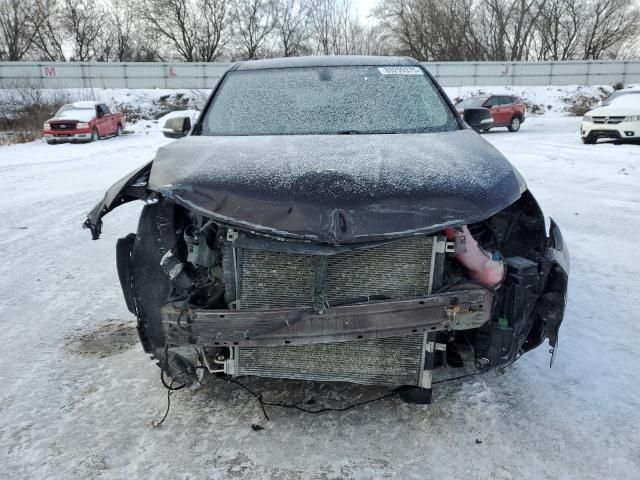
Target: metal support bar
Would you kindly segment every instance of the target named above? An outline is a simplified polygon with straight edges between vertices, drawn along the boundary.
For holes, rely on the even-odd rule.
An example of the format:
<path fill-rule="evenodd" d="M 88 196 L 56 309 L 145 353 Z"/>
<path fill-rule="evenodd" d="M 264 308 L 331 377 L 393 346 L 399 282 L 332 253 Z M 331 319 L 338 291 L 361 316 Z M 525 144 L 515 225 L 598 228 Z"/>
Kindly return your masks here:
<path fill-rule="evenodd" d="M 425 363 L 424 370 L 422 376 L 421 383 L 421 387 L 426 389 L 431 390 L 432 386 L 432 380 L 435 361 L 436 350 L 435 333 L 428 333 L 427 336 L 426 346 Z"/>

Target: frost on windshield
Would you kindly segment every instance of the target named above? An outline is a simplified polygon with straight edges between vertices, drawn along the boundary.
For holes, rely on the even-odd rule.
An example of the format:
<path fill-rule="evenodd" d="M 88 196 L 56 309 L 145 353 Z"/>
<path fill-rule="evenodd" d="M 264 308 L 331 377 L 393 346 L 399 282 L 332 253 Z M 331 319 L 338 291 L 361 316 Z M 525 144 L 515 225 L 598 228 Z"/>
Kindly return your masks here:
<path fill-rule="evenodd" d="M 357 133 L 412 133 L 449 131 L 457 129 L 452 113 L 428 77 L 417 67 L 399 67 L 392 69 L 359 66 L 355 67 L 322 67 L 233 72 L 227 75 L 206 115 L 203 124 L 203 135 L 275 135 Z"/>

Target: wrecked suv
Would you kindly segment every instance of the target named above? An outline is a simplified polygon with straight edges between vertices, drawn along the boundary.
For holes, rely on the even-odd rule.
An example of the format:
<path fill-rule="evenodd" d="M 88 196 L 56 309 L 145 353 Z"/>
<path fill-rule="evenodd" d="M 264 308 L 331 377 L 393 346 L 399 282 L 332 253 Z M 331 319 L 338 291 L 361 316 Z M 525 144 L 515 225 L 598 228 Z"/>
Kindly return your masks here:
<path fill-rule="evenodd" d="M 552 220 L 547 234 L 542 212 L 518 172 L 501 154 L 466 125 L 432 76 L 415 60 L 390 57 L 317 57 L 240 62 L 221 78 L 189 135 L 159 149 L 154 160 L 117 182 L 89 214 L 85 224 L 96 240 L 101 233 L 103 216 L 121 204 L 138 198 L 145 201 L 137 231 L 117 241 L 117 265 L 126 304 L 138 320 L 139 336 L 145 351 L 157 359 L 163 373 L 178 384 L 196 384 L 205 370 L 227 374 L 400 386 L 406 400 L 429 403 L 434 375 L 448 377 L 464 371 L 484 372 L 510 363 L 547 339 L 554 350 L 564 312 L 569 260 L 558 226 Z"/>

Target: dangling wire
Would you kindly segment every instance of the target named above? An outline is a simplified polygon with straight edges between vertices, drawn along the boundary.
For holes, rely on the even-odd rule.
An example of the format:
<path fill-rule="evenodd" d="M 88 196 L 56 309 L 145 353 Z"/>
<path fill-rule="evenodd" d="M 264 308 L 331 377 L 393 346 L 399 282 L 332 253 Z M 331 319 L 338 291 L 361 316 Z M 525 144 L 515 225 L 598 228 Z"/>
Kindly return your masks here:
<path fill-rule="evenodd" d="M 370 399 L 354 403 L 341 407 L 322 407 L 315 409 L 307 408 L 300 406 L 302 401 L 290 404 L 282 402 L 273 402 L 265 401 L 262 394 L 257 392 L 229 375 L 223 377 L 230 383 L 237 385 L 246 391 L 257 400 L 260 406 L 264 417 L 266 421 L 271 421 L 267 413 L 266 407 L 273 407 L 294 409 L 309 414 L 319 414 L 329 412 L 343 412 L 357 407 L 386 399 L 395 396 L 402 390 L 406 388 L 413 388 L 405 386 L 398 387 L 386 393 Z M 164 375 L 164 362 L 161 371 L 161 380 L 163 385 L 167 390 L 167 408 L 163 417 L 160 421 L 153 421 L 153 427 L 159 427 L 166 419 L 169 412 L 171 403 L 170 398 L 171 394 L 176 391 L 186 387 L 185 383 L 177 387 L 173 387 L 174 379 L 167 385 Z M 433 382 L 432 385 L 447 383 L 475 376 L 484 374 L 508 367 L 517 360 L 518 356 L 514 360 L 502 365 L 498 365 L 483 371 L 478 371 L 450 378 L 447 378 Z M 206 366 L 200 366 L 195 369 L 201 368 L 206 369 Z M 313 404 L 314 402 L 308 400 L 307 404 Z M 254 430 L 260 430 L 255 427 Z"/>

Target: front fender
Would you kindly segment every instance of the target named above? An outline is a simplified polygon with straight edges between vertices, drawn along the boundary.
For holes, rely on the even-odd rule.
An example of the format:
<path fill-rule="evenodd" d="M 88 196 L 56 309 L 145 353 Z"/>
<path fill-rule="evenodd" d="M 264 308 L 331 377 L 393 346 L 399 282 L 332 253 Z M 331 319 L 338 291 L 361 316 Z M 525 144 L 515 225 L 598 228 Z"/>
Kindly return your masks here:
<path fill-rule="evenodd" d="M 102 199 L 88 214 L 87 218 L 83 224 L 83 228 L 88 228 L 91 232 L 93 241 L 99 239 L 101 233 L 102 223 L 102 218 L 108 213 L 119 206 L 134 200 L 147 198 L 148 193 L 147 188 L 149 176 L 153 162 L 150 162 L 135 170 L 118 181 L 109 188 Z"/>
<path fill-rule="evenodd" d="M 555 350 L 558 340 L 559 329 L 563 319 L 567 298 L 567 290 L 570 267 L 570 259 L 568 249 L 563 239 L 560 229 L 553 219 L 550 219 L 549 244 L 546 256 L 548 262 L 549 270 L 543 292 L 538 304 L 538 314 L 543 323 L 544 333 L 548 337 L 550 346 Z"/>

